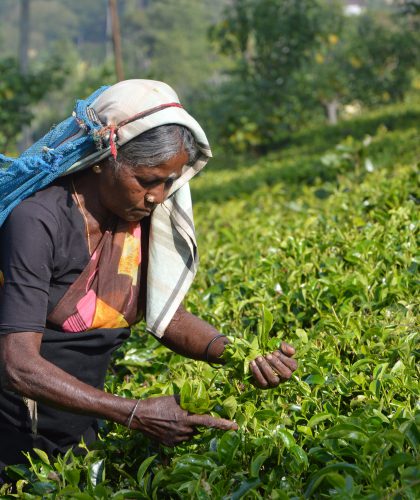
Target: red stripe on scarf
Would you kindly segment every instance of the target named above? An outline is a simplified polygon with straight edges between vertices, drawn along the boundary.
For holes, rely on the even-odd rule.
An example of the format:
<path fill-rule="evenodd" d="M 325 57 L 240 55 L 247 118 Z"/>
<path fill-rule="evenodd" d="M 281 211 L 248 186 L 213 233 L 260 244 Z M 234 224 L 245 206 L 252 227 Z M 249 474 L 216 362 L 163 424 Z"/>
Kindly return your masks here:
<path fill-rule="evenodd" d="M 109 127 L 110 133 L 109 142 L 112 156 L 116 161 L 117 155 L 117 150 L 114 138 L 115 134 L 116 127 L 115 126 L 111 126 Z"/>
<path fill-rule="evenodd" d="M 124 120 L 118 124 L 117 128 L 120 128 L 132 122 L 150 115 L 161 110 L 165 109 L 169 107 L 173 107 L 184 108 L 181 104 L 176 102 L 172 102 L 172 103 L 163 104 L 142 112 L 138 113 L 135 115 L 125 120 Z"/>

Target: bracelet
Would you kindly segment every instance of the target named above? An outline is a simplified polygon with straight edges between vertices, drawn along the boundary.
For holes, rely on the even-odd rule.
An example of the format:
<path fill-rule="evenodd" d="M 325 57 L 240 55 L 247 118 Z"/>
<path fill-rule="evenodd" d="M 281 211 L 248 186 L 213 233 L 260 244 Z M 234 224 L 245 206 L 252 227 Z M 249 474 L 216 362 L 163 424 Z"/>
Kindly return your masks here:
<path fill-rule="evenodd" d="M 204 357 L 206 362 L 210 364 L 211 366 L 215 366 L 212 364 L 211 364 L 208 358 L 209 352 L 209 350 L 211 346 L 216 340 L 220 338 L 224 337 L 226 336 L 222 334 L 218 334 L 220 335 L 215 336 L 208 344 L 204 352 Z"/>
<path fill-rule="evenodd" d="M 130 429 L 132 421 L 134 417 L 136 411 L 141 400 L 142 399 L 138 399 L 129 416 L 127 420 L 127 424 L 126 425 L 128 429 Z"/>

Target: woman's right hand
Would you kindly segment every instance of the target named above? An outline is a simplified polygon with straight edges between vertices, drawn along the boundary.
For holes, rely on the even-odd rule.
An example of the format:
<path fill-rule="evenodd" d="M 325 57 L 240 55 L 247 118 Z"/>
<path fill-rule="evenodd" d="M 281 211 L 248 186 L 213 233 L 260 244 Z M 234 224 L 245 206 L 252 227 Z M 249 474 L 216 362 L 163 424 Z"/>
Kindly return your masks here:
<path fill-rule="evenodd" d="M 235 422 L 221 418 L 215 418 L 209 415 L 204 415 L 192 414 L 181 408 L 179 404 L 179 397 L 175 396 L 163 396 L 159 397 L 146 399 L 140 402 L 132 421 L 130 428 L 138 430 L 165 445 L 172 447 L 182 442 L 190 439 L 198 432 L 196 427 L 201 426 L 226 430 L 237 430 L 238 426 Z"/>

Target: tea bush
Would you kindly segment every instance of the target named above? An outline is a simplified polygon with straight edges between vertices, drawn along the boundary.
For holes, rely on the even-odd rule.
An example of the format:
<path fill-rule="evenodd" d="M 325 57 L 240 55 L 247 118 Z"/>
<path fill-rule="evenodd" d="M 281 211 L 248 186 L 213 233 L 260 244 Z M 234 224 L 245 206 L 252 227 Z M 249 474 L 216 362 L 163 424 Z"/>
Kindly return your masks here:
<path fill-rule="evenodd" d="M 364 136 L 347 136 L 332 128 L 336 143 L 327 140 L 323 130 L 243 167 L 209 169 L 193 182 L 196 222 L 202 259 L 199 273 L 185 304 L 188 309 L 214 324 L 233 341 L 225 353 L 226 366 L 218 369 L 170 353 L 139 326 L 116 357 L 106 388 L 123 396 L 142 397 L 178 393 L 185 408 L 236 419 L 240 428 L 237 432 L 205 430 L 188 443 L 169 450 L 115 424 L 104 424 L 100 441 L 84 457 L 68 455 L 51 460 L 39 451 L 31 460 L 31 467 L 17 466 L 8 469 L 16 484 L 2 486 L 2 498 L 113 498 L 181 498 L 216 499 L 263 498 L 278 499 L 323 498 L 415 499 L 420 497 L 420 420 L 418 302 L 418 169 L 420 142 L 414 123 L 399 120 L 403 112 L 419 117 L 419 110 L 399 108 L 395 128 L 389 127 L 390 111 L 384 112 L 388 125 L 382 126 L 379 113 L 372 118 L 373 128 L 364 127 Z M 274 390 L 260 391 L 249 380 L 248 361 L 258 353 L 275 348 L 282 339 L 296 346 L 299 368 L 291 380 Z"/>

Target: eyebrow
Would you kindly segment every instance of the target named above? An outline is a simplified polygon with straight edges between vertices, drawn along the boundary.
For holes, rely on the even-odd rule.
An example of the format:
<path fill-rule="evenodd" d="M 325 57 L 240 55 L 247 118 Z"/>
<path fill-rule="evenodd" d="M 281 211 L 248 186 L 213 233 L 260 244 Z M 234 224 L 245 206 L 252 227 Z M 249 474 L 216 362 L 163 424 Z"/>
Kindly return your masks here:
<path fill-rule="evenodd" d="M 148 180 L 148 182 L 165 182 L 169 180 L 177 180 L 183 175 L 178 175 L 175 173 L 173 173 L 166 177 L 155 176 Z"/>

